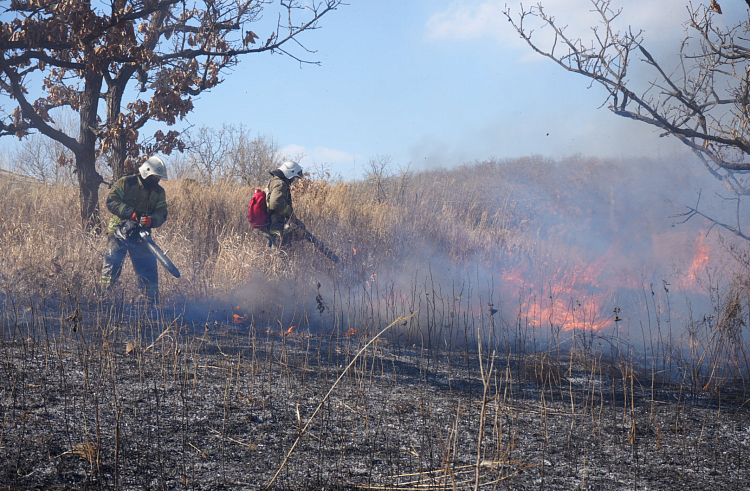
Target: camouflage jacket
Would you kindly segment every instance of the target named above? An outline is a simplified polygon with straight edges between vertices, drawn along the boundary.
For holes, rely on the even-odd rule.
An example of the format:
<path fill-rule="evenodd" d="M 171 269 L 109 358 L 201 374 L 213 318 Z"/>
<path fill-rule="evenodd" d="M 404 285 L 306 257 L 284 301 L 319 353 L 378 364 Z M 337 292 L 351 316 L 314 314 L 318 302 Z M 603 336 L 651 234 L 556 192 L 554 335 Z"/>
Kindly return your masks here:
<path fill-rule="evenodd" d="M 159 227 L 167 220 L 167 206 L 165 190 L 161 186 L 157 185 L 152 188 L 145 187 L 141 179 L 136 175 L 121 177 L 112 187 L 106 199 L 106 205 L 109 211 L 114 215 L 110 221 L 107 232 L 112 233 L 124 221 L 130 218 L 134 210 L 140 216 L 150 216 L 152 220 L 152 227 Z"/>
<path fill-rule="evenodd" d="M 283 178 L 274 175 L 270 180 L 267 187 L 267 193 L 266 197 L 267 203 L 267 208 L 271 217 L 276 216 L 284 220 L 288 219 L 293 213 L 292 199 L 290 186 L 290 182 Z"/>

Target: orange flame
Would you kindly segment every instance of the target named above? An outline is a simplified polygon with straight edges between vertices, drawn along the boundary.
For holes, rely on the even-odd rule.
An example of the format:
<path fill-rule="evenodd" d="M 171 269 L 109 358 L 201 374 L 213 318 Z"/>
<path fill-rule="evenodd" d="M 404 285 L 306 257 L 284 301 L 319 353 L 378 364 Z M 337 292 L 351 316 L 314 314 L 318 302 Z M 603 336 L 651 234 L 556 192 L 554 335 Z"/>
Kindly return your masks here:
<path fill-rule="evenodd" d="M 355 335 L 356 333 L 357 332 L 353 329 L 355 328 L 350 328 L 344 335 L 344 337 L 351 337 Z"/>
<path fill-rule="evenodd" d="M 695 252 L 690 265 L 679 284 L 683 289 L 692 293 L 697 293 L 701 292 L 700 283 L 700 279 L 701 273 L 705 272 L 709 264 L 711 257 L 711 248 L 707 240 L 707 234 L 703 233 L 695 239 Z"/>
<path fill-rule="evenodd" d="M 675 289 L 689 294 L 705 294 L 701 282 L 710 268 L 722 265 L 722 248 L 717 246 L 717 237 L 708 235 L 705 230 L 699 233 L 689 230 L 676 231 L 670 230 L 652 236 L 649 249 L 631 247 L 626 243 L 614 241 L 604 253 L 592 257 L 591 251 L 571 245 L 553 249 L 544 257 L 533 259 L 507 254 L 507 263 L 513 263 L 503 274 L 503 283 L 513 294 L 522 293 L 524 300 L 518 307 L 520 316 L 531 326 L 554 326 L 565 330 L 576 329 L 601 329 L 607 327 L 623 327 L 616 323 L 625 319 L 616 306 L 613 312 L 613 299 L 622 289 L 638 290 L 653 282 L 659 283 L 659 279 L 651 275 L 675 265 L 685 265 L 681 272 L 670 273 Z M 671 285 L 665 281 L 664 288 L 668 294 Z M 645 249 L 651 252 L 650 256 L 643 256 Z"/>
<path fill-rule="evenodd" d="M 293 325 L 288 328 L 289 329 L 278 331 L 274 330 L 272 327 L 268 327 L 265 332 L 267 334 L 278 335 L 285 336 L 293 334 L 293 330 L 297 327 Z"/>
<path fill-rule="evenodd" d="M 233 323 L 237 324 L 241 324 L 248 320 L 248 316 L 246 313 L 245 315 L 233 314 Z"/>
<path fill-rule="evenodd" d="M 610 291 L 614 289 L 616 284 L 629 283 L 628 279 L 619 275 L 613 279 L 604 272 L 611 271 L 616 247 L 592 262 L 580 257 L 573 251 L 559 258 L 548 257 L 540 262 L 508 270 L 503 276 L 504 283 L 522 293 L 526 299 L 520 304 L 519 315 L 532 327 L 555 326 L 565 330 L 580 329 L 588 329 L 599 330 L 610 324 L 611 318 L 609 305 Z"/>

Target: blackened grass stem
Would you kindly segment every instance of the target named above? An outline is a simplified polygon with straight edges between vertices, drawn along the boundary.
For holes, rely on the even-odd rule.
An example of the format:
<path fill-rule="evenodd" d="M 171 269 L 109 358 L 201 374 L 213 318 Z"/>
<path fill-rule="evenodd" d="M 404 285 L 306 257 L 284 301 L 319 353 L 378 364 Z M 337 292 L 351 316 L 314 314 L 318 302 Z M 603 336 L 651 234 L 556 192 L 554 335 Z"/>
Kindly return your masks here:
<path fill-rule="evenodd" d="M 274 475 L 272 479 L 264 489 L 267 490 L 271 487 L 285 466 L 296 447 L 319 411 L 330 396 L 338 384 L 357 360 L 360 355 L 366 351 L 368 347 L 393 326 L 411 319 L 417 314 L 418 310 L 416 310 L 409 315 L 400 317 L 394 321 L 382 330 L 360 349 L 334 383 L 328 392 L 321 401 L 305 425 L 300 432 L 298 437 L 290 449 L 281 465 Z"/>

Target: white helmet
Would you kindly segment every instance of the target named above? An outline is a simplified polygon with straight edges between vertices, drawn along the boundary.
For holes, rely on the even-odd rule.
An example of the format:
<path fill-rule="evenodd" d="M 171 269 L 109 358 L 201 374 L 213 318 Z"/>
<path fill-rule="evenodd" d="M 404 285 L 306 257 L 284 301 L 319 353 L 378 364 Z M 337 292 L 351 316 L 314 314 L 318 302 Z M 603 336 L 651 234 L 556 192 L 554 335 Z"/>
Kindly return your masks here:
<path fill-rule="evenodd" d="M 139 171 L 141 178 L 144 179 L 152 175 L 154 175 L 164 180 L 168 179 L 167 175 L 167 171 L 165 165 L 159 157 L 153 156 L 147 160 L 140 166 Z"/>
<path fill-rule="evenodd" d="M 301 166 L 296 162 L 290 161 L 286 161 L 278 168 L 285 176 L 289 180 L 295 177 L 302 178 L 303 176 L 303 172 Z"/>

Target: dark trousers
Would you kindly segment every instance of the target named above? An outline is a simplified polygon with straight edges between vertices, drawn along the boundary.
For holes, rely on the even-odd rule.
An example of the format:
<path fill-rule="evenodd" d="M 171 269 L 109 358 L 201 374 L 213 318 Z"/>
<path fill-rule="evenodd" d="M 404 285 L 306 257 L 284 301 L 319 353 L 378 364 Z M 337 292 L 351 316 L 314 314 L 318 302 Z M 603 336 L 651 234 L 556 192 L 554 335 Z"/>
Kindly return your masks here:
<path fill-rule="evenodd" d="M 138 279 L 138 284 L 140 292 L 154 302 L 158 302 L 158 270 L 157 261 L 154 255 L 144 243 L 118 239 L 111 232 L 108 236 L 108 248 L 105 255 L 101 278 L 101 283 L 107 287 L 112 287 L 120 277 L 126 256 L 130 255 L 134 271 Z"/>

